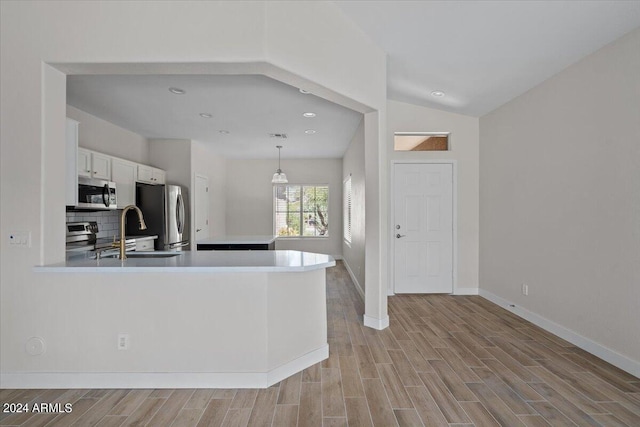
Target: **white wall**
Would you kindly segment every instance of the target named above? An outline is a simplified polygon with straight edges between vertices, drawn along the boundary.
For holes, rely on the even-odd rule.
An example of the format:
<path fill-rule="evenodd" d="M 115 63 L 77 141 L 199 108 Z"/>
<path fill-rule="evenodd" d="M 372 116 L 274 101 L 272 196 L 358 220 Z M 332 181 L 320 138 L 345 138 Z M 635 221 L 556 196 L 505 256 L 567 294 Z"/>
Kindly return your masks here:
<path fill-rule="evenodd" d="M 265 159 L 228 159 L 227 164 L 227 208 L 226 221 L 227 233 L 231 235 L 270 235 L 274 234 L 273 219 L 273 187 L 271 179 L 277 167 L 277 160 Z M 281 161 L 282 169 L 286 174 L 290 184 L 329 184 L 329 238 L 303 238 L 277 239 L 276 249 L 291 249 L 342 256 L 342 159 L 285 159 Z"/>
<path fill-rule="evenodd" d="M 183 189 L 183 197 L 185 204 L 189 207 L 189 211 L 185 225 L 185 236 L 191 236 L 192 213 L 193 209 L 192 194 L 192 181 L 191 150 L 192 144 L 191 140 L 177 139 L 149 139 L 149 165 L 165 170 L 166 174 L 165 179 L 166 184 L 180 185 Z M 188 250 L 192 247 L 187 246 L 183 249 Z"/>
<path fill-rule="evenodd" d="M 458 258 L 457 289 L 471 293 L 478 289 L 479 252 L 479 119 L 477 118 L 389 100 L 387 110 L 387 125 L 388 159 L 399 161 L 406 160 L 410 161 L 444 159 L 456 159 L 457 166 L 458 219 L 457 223 L 458 239 Z M 451 132 L 450 140 L 451 150 L 447 152 L 397 152 L 393 150 L 393 132 L 414 132 L 442 131 Z M 393 254 L 390 246 L 390 264 L 393 259 Z M 390 290 L 393 291 L 393 279 L 390 279 Z"/>
<path fill-rule="evenodd" d="M 191 225 L 195 220 L 195 213 L 193 196 L 195 189 L 195 174 L 207 176 L 209 180 L 209 236 L 218 236 L 226 234 L 226 159 L 216 153 L 204 143 L 190 140 L 164 139 L 150 139 L 149 144 L 149 161 L 151 165 L 166 170 L 166 183 L 181 185 L 185 190 L 185 202 L 189 207 L 189 219 L 186 226 L 187 232 L 191 240 L 195 239 L 195 231 Z"/>
<path fill-rule="evenodd" d="M 191 140 L 181 139 L 149 139 L 149 165 L 165 170 L 166 174 L 165 180 L 167 184 L 180 185 L 190 189 L 191 181 Z"/>
<path fill-rule="evenodd" d="M 80 122 L 78 141 L 79 146 L 113 156 L 144 164 L 148 164 L 149 159 L 148 155 L 149 144 L 146 138 L 135 133 L 117 126 L 109 122 L 71 106 L 67 104 L 66 109 L 66 116 Z"/>
<path fill-rule="evenodd" d="M 303 82 L 314 93 L 320 93 L 329 100 L 343 101 L 347 97 L 365 104 L 371 109 L 360 109 L 358 105 L 344 104 L 365 114 L 365 162 L 367 215 L 366 220 L 366 272 L 365 325 L 380 329 L 388 324 L 387 306 L 388 226 L 387 208 L 388 204 L 386 136 L 386 55 L 332 2 L 301 1 L 297 2 L 275 1 L 267 3 L 266 14 L 269 23 L 265 29 L 268 56 L 285 69 L 319 83 L 317 86 Z M 331 53 L 332 61 L 328 61 L 321 55 L 309 55 L 310 52 Z M 333 97 L 336 92 L 343 97 Z M 295 78 L 288 82 L 295 85 Z M 362 55 L 366 60 L 358 60 Z M 299 58 L 309 58 L 301 62 Z"/>
<path fill-rule="evenodd" d="M 495 111 L 480 119 L 481 158 L 480 263 L 480 280 L 481 288 L 572 331 L 596 344 L 606 347 L 635 362 L 637 376 L 640 368 L 640 233 L 640 30 L 636 30 L 565 70 Z M 523 283 L 529 285 L 529 296 L 523 296 L 520 290 Z"/>
<path fill-rule="evenodd" d="M 365 146 L 364 135 L 364 121 L 362 121 L 357 129 L 343 158 L 343 162 L 342 177 L 343 181 L 351 175 L 352 195 L 352 211 L 351 218 L 352 224 L 351 231 L 352 237 L 350 245 L 343 241 L 342 248 L 344 261 L 348 266 L 356 280 L 359 287 L 364 291 L 365 275 L 365 245 L 366 241 L 365 230 L 365 181 L 364 158 L 365 154 L 364 150 Z"/>
<path fill-rule="evenodd" d="M 293 81 L 297 78 L 314 86 L 320 94 L 338 93 L 374 110 L 370 134 L 365 126 L 365 144 L 372 165 L 366 171 L 372 211 L 367 217 L 367 234 L 375 237 L 367 240 L 367 256 L 375 260 L 372 266 L 383 269 L 386 264 L 378 236 L 387 224 L 378 218 L 386 189 L 378 185 L 384 154 L 378 152 L 384 133 L 380 133 L 385 124 L 386 82 L 385 54 L 363 36 L 361 31 L 338 12 L 336 6 L 326 2 L 99 2 L 0 2 L 0 255 L 0 368 L 2 372 L 56 371 L 84 364 L 92 356 L 65 345 L 68 338 L 67 324 L 74 321 L 74 339 L 91 338 L 91 350 L 96 354 L 107 354 L 114 346 L 114 338 L 127 324 L 107 325 L 99 337 L 91 335 L 91 324 L 60 316 L 92 301 L 92 293 L 77 294 L 64 284 L 63 277 L 45 273 L 36 276 L 32 270 L 33 265 L 62 261 L 64 250 L 64 208 L 66 77 L 62 70 L 77 72 L 81 69 L 90 69 L 94 72 L 206 72 L 218 64 L 234 64 L 246 71 L 257 64 L 278 68 Z M 380 293 L 385 276 L 369 275 L 366 311 L 374 318 L 386 317 L 386 296 Z M 24 343 L 30 336 L 43 336 L 49 344 L 47 352 L 39 357 L 26 356 Z M 31 232 L 31 248 L 10 246 L 6 236 L 13 231 Z M 156 297 L 156 302 L 170 307 L 182 290 L 179 285 Z M 150 284 L 151 277 L 123 274 L 117 277 L 122 284 Z M 170 340 L 159 328 L 154 344 Z M 104 305 L 105 313 L 117 312 L 116 301 Z M 135 288 L 124 286 L 120 297 L 125 298 Z M 141 359 L 121 366 L 124 371 L 145 360 Z M 50 304 L 50 292 L 58 296 L 57 305 Z M 140 306 L 141 319 L 151 312 Z M 184 353 L 187 362 L 197 355 Z M 155 358 L 170 357 L 157 352 Z M 315 16 L 322 16 L 322 21 L 313 21 Z"/>
<path fill-rule="evenodd" d="M 192 141 L 191 148 L 191 161 L 192 177 L 194 180 L 196 174 L 208 177 L 209 181 L 209 237 L 225 236 L 226 232 L 226 176 L 227 166 L 226 159 L 222 156 L 214 153 L 212 149 L 202 142 L 196 141 Z M 192 223 L 195 224 L 195 213 L 192 208 Z M 195 239 L 195 231 L 192 229 L 192 239 Z M 192 188 L 195 189 L 195 181 L 193 181 Z"/>

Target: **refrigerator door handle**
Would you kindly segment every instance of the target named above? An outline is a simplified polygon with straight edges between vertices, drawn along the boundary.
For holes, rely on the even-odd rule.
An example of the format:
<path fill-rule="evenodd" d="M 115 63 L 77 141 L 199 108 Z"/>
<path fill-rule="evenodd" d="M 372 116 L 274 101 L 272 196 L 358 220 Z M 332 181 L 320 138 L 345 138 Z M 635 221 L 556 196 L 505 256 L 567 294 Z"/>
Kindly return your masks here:
<path fill-rule="evenodd" d="M 184 208 L 183 199 L 181 194 L 178 194 L 177 197 L 176 209 L 176 213 L 178 232 L 182 234 L 183 233 L 184 223 Z"/>

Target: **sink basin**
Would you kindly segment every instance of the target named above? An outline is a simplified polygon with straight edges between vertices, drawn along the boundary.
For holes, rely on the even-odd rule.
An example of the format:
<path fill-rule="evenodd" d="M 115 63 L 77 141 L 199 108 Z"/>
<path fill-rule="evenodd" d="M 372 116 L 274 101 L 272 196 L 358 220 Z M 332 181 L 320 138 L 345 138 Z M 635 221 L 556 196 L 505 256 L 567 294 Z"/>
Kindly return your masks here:
<path fill-rule="evenodd" d="M 127 258 L 163 258 L 176 257 L 182 254 L 179 252 L 174 252 L 152 251 L 147 252 L 131 252 L 126 254 Z"/>

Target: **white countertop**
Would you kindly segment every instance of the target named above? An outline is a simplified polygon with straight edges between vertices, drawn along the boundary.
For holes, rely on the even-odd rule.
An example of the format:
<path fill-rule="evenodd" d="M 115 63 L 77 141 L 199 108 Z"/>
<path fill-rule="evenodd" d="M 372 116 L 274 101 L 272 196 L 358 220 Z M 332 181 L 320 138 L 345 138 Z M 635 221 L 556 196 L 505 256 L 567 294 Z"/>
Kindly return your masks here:
<path fill-rule="evenodd" d="M 234 235 L 230 236 L 224 236 L 214 237 L 198 240 L 196 241 L 196 245 L 199 244 L 264 244 L 270 244 L 276 240 L 276 236 L 272 235 Z"/>
<path fill-rule="evenodd" d="M 54 272 L 65 273 L 74 272 L 91 273 L 95 272 L 106 273 L 142 273 L 146 272 L 175 273 L 197 273 L 206 272 L 210 273 L 249 272 L 301 272 L 315 270 L 335 266 L 335 260 L 329 255 L 287 250 L 275 251 L 182 251 L 178 256 L 167 258 L 128 258 L 122 261 L 116 258 L 103 258 L 98 260 L 86 259 L 72 259 L 56 264 L 34 267 L 35 272 Z"/>

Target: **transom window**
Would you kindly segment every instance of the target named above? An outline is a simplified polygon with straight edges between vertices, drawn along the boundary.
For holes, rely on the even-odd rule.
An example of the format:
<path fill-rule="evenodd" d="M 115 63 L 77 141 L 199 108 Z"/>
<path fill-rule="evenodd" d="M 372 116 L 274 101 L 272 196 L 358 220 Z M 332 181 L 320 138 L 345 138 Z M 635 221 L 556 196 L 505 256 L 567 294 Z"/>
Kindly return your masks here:
<path fill-rule="evenodd" d="M 449 138 L 450 136 L 450 132 L 396 132 L 394 135 L 394 151 L 449 151 L 451 150 Z"/>
<path fill-rule="evenodd" d="M 329 187 L 325 185 L 294 185 L 289 184 L 274 186 L 274 231 L 277 237 L 328 237 L 329 226 L 328 221 L 328 205 Z"/>

